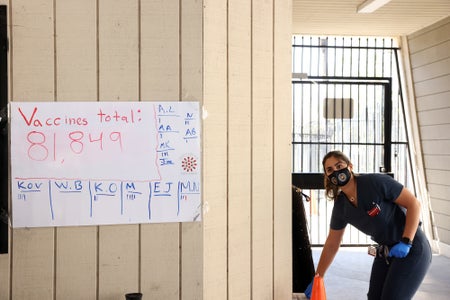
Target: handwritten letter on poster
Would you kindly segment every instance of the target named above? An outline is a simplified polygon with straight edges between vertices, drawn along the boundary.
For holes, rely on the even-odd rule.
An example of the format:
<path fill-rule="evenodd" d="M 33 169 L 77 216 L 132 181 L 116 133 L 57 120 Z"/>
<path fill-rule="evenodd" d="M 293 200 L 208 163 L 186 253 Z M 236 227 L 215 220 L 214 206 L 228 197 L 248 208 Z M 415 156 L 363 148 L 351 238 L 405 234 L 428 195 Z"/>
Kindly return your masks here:
<path fill-rule="evenodd" d="M 13 227 L 69 226 L 88 225 L 198 221 L 201 217 L 200 121 L 199 104 L 195 102 L 11 102 L 11 163 L 12 211 Z"/>

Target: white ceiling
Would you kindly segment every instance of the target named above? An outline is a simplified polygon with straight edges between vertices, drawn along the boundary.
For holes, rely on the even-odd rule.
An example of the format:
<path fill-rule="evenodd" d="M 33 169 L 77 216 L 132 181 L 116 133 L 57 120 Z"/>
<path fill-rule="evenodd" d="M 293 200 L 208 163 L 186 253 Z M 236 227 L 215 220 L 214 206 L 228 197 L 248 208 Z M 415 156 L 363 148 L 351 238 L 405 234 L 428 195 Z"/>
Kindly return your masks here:
<path fill-rule="evenodd" d="M 369 14 L 360 14 L 356 12 L 357 6 L 365 0 L 293 0 L 293 34 L 330 35 L 377 36 L 395 36 L 408 35 L 432 24 L 450 15 L 450 0 L 393 0 L 373 13 Z"/>

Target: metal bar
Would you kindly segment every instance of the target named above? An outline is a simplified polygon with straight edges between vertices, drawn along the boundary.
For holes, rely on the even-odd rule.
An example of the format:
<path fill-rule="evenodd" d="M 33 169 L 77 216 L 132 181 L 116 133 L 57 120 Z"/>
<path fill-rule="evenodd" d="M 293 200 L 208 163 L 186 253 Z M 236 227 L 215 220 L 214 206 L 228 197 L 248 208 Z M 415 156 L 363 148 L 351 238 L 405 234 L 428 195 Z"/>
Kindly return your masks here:
<path fill-rule="evenodd" d="M 328 145 L 349 145 L 368 146 L 373 146 L 371 145 L 378 146 L 382 146 L 385 144 L 383 143 L 373 143 L 349 142 L 336 143 L 330 142 L 319 142 L 321 143 L 314 142 L 310 141 L 312 142 L 292 142 L 292 144 L 305 144 L 305 145 L 309 144 Z M 392 142 L 393 145 L 408 145 L 408 143 L 406 142 Z"/>
<path fill-rule="evenodd" d="M 392 142 L 392 98 L 391 85 L 387 84 L 384 89 L 385 93 L 384 95 L 385 101 L 385 133 L 384 131 L 385 139 L 385 144 L 384 163 L 386 172 L 391 172 Z"/>
<path fill-rule="evenodd" d="M 307 79 L 300 79 L 292 80 L 292 83 L 296 83 L 311 82 L 314 83 L 327 82 L 335 80 L 336 82 L 337 83 L 346 82 L 350 83 L 361 82 L 365 83 L 382 82 L 384 81 L 389 82 L 393 79 L 389 77 L 359 77 L 337 76 L 308 76 Z M 312 80 L 316 81 L 312 82 Z"/>
<path fill-rule="evenodd" d="M 401 48 L 399 47 L 382 47 L 372 46 L 374 47 L 368 46 L 335 46 L 337 45 L 332 46 L 328 45 L 329 46 L 317 45 L 299 45 L 295 44 L 291 47 L 298 48 L 325 48 L 338 49 L 336 48 L 343 49 L 351 49 L 370 50 L 401 50 Z"/>

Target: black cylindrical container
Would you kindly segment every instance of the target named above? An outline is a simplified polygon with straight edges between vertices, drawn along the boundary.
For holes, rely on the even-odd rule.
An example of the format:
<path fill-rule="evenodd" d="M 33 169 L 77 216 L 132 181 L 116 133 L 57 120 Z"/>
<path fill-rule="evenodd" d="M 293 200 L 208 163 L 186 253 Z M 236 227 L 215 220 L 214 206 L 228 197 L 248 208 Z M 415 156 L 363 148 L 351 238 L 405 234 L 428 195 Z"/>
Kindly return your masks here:
<path fill-rule="evenodd" d="M 142 293 L 128 293 L 125 295 L 126 299 L 127 300 L 141 300 L 142 298 Z"/>

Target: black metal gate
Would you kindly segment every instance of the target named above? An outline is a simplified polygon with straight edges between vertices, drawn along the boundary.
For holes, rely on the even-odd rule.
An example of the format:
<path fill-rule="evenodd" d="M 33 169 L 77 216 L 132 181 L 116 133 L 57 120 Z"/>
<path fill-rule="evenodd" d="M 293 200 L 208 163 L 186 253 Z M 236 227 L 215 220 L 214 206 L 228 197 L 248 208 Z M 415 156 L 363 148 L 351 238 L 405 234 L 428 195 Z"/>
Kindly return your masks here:
<path fill-rule="evenodd" d="M 414 184 L 410 175 L 411 166 L 400 84 L 398 74 L 397 47 L 385 47 L 386 39 L 382 39 L 383 45 L 379 46 L 376 39 L 372 39 L 375 45 L 370 45 L 369 39 L 365 40 L 367 44 L 361 46 L 361 39 L 343 38 L 308 38 L 302 37 L 299 44 L 294 37 L 293 82 L 293 184 L 303 189 L 304 193 L 309 194 L 312 200 L 304 206 L 309 212 L 308 218 L 311 241 L 313 245 L 323 245 L 327 234 L 332 207 L 332 202 L 325 199 L 323 188 L 323 179 L 321 163 L 323 157 L 329 150 L 341 150 L 351 158 L 356 172 L 361 173 L 386 172 L 392 173 L 394 177 L 406 186 Z M 370 238 L 351 227 L 345 234 L 343 244 L 348 245 L 370 244 Z"/>

